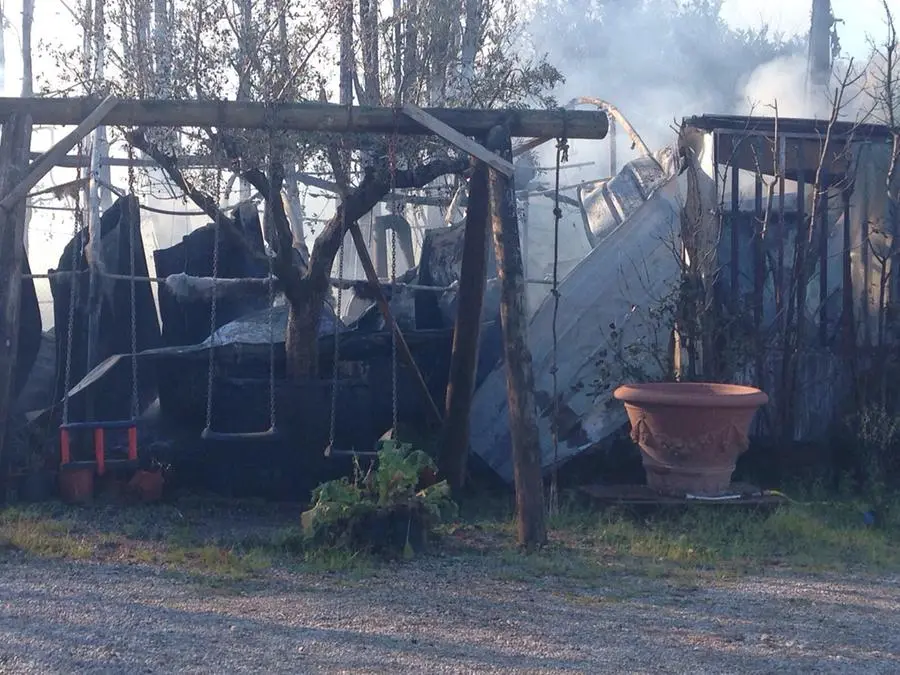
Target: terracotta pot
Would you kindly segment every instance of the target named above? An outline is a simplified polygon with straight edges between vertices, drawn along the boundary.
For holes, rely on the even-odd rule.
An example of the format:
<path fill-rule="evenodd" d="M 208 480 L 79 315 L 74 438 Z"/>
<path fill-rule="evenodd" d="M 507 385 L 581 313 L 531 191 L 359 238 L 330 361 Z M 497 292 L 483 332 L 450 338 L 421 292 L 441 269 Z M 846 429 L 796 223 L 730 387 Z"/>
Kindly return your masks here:
<path fill-rule="evenodd" d="M 701 496 L 716 496 L 727 492 L 737 459 L 749 446 L 748 432 L 757 409 L 768 402 L 767 394 L 757 389 L 739 385 L 685 382 L 635 384 L 622 386 L 613 393 L 616 399 L 623 401 L 632 427 L 631 438 L 640 447 L 648 485 L 659 493 L 675 496 L 690 494 Z"/>
<path fill-rule="evenodd" d="M 94 482 L 94 472 L 93 468 L 87 467 L 81 467 L 71 468 L 63 467 L 59 474 L 60 493 L 63 500 L 69 503 L 84 503 L 89 501 L 93 498 Z"/>
<path fill-rule="evenodd" d="M 161 500 L 164 482 L 164 478 L 161 471 L 146 470 L 141 469 L 135 472 L 129 483 L 129 490 L 142 501 L 147 502 L 151 502 Z"/>

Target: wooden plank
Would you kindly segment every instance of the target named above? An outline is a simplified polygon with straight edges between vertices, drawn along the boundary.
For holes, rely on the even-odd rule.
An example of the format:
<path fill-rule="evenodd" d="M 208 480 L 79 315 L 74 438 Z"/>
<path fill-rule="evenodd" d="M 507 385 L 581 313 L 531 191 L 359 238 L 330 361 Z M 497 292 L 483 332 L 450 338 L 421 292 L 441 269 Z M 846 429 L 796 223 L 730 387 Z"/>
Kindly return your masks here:
<path fill-rule="evenodd" d="M 407 103 L 401 108 L 405 114 L 459 149 L 484 162 L 489 166 L 501 172 L 508 177 L 512 177 L 515 170 L 513 164 L 434 117 L 415 105 Z"/>
<path fill-rule="evenodd" d="M 308 102 L 271 105 L 255 102 L 146 100 L 121 99 L 104 121 L 107 126 L 180 127 L 203 127 L 286 130 L 331 133 L 372 133 L 410 135 L 424 135 L 432 132 L 417 122 L 388 107 L 360 107 Z M 495 126 L 507 120 L 510 133 L 516 137 L 556 137 L 565 134 L 568 139 L 603 139 L 608 132 L 608 119 L 604 111 L 566 111 L 564 115 L 558 110 L 529 110 L 507 109 L 485 110 L 426 108 L 425 112 L 463 134 L 478 137 L 484 136 Z M 101 103 L 97 98 L 0 98 L 0 122 L 14 112 L 30 112 L 36 125 L 76 125 Z"/>
<path fill-rule="evenodd" d="M 20 198 L 13 210 L 0 210 L 0 467 L 4 466 L 4 443 L 15 386 L 20 326 L 19 321 L 21 302 L 22 271 L 25 257 L 24 240 L 26 202 Z M 0 191 L 7 189 L 17 181 L 26 168 L 33 124 L 27 114 L 13 116 L 3 127 L 0 143 Z"/>
<path fill-rule="evenodd" d="M 24 197 L 56 164 L 60 160 L 86 136 L 103 122 L 108 113 L 117 105 L 117 98 L 111 95 L 105 99 L 79 123 L 77 127 L 32 164 L 29 171 L 28 175 L 6 194 L 0 202 L 0 209 L 8 210 Z M 24 101 L 28 101 L 33 99 L 19 99 Z"/>
<path fill-rule="evenodd" d="M 348 228 L 350 232 L 370 286 L 374 293 L 376 302 L 385 319 L 386 324 L 391 327 L 396 336 L 398 351 L 411 367 L 416 375 L 417 381 L 427 402 L 436 422 L 442 423 L 442 416 L 414 359 L 406 341 L 392 313 L 383 292 L 374 266 L 357 222 L 353 221 Z"/>
<path fill-rule="evenodd" d="M 489 197 L 491 224 L 500 286 L 501 317 L 507 380 L 508 409 L 516 494 L 518 539 L 520 546 L 529 549 L 546 544 L 546 532 L 542 472 L 542 455 L 537 426 L 532 357 L 527 340 L 528 315 L 525 299 L 526 284 L 523 270 L 513 182 L 492 168 L 489 172 Z M 512 154 L 510 138 L 507 130 L 501 127 L 498 139 L 488 138 L 489 147 L 503 148 L 502 153 L 510 158 Z"/>
<path fill-rule="evenodd" d="M 445 416 L 442 434 L 439 467 L 442 477 L 446 479 L 455 491 L 464 487 L 469 449 L 469 417 L 475 386 L 484 291 L 486 283 L 486 253 L 489 213 L 488 209 L 487 164 L 474 160 L 474 170 L 469 183 L 469 194 L 466 212 L 463 252 L 457 298 L 457 306 L 447 390 L 445 400 Z"/>

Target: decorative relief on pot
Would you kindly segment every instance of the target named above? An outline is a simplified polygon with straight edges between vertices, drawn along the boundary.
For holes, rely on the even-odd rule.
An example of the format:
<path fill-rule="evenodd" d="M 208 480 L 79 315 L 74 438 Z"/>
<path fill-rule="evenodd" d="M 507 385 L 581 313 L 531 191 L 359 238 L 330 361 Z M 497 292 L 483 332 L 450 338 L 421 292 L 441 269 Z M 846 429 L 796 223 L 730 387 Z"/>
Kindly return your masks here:
<path fill-rule="evenodd" d="M 632 427 L 631 439 L 647 452 L 655 452 L 677 459 L 693 456 L 711 458 L 717 455 L 732 457 L 742 454 L 749 448 L 749 437 L 733 423 L 719 429 L 687 439 L 678 438 L 652 430 L 643 415 Z"/>

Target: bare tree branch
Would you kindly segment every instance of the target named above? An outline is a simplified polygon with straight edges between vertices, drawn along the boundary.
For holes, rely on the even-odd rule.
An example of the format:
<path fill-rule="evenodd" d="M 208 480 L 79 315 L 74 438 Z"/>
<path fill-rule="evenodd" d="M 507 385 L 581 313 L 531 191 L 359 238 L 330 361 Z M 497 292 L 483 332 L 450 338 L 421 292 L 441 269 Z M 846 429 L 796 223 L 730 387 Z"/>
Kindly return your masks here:
<path fill-rule="evenodd" d="M 260 252 L 251 246 L 232 218 L 227 215 L 219 208 L 218 201 L 212 196 L 190 183 L 177 165 L 177 158 L 165 153 L 147 139 L 145 134 L 140 130 L 125 132 L 125 138 L 127 142 L 153 159 L 167 175 L 184 193 L 199 208 L 218 226 L 223 225 L 223 231 L 235 241 L 239 242 L 242 247 L 254 260 L 266 259 Z"/>
<path fill-rule="evenodd" d="M 314 280 L 327 280 L 330 269 L 346 230 L 348 224 L 355 222 L 367 213 L 388 194 L 391 188 L 391 181 L 387 171 L 369 170 L 358 187 L 349 191 L 344 199 L 338 203 L 335 213 L 316 240 L 310 258 L 310 267 L 309 276 Z M 468 166 L 468 161 L 465 157 L 456 159 L 437 159 L 416 168 L 396 171 L 393 180 L 394 187 L 402 189 L 421 188 L 443 175 L 463 173 Z"/>

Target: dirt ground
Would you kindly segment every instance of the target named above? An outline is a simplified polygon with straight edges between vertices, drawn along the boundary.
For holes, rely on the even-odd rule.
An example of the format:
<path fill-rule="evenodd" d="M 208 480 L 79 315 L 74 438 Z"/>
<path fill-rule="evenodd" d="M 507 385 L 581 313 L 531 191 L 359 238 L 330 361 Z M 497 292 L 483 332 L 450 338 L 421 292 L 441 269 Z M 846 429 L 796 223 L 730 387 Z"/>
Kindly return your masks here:
<path fill-rule="evenodd" d="M 251 578 L 219 586 L 202 583 L 198 577 L 149 564 L 39 559 L 17 552 L 0 559 L 0 673 L 167 673 L 172 672 L 373 673 L 900 673 L 900 586 L 897 578 L 856 579 L 779 573 L 722 579 L 656 578 L 619 571 L 574 579 L 544 574 L 539 568 L 488 555 L 437 556 L 356 573 L 329 574 L 276 568 Z"/>

